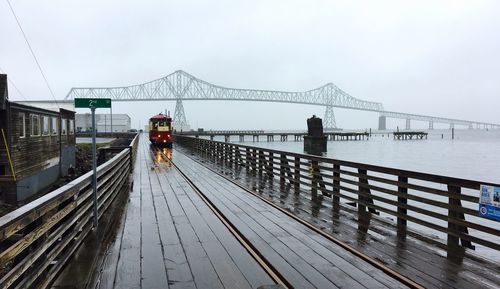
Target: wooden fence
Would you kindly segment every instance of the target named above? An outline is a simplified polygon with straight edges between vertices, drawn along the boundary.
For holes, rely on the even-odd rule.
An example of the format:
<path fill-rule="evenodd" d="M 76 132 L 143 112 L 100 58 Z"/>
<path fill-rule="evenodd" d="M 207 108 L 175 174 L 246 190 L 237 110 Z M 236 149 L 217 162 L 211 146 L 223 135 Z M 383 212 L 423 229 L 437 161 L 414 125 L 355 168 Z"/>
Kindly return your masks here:
<path fill-rule="evenodd" d="M 92 230 L 93 208 L 92 171 L 39 198 L 0 218 L 0 288 L 47 288 L 64 266 L 85 238 Z M 136 154 L 138 141 L 138 134 L 133 140 L 128 148 L 123 150 L 111 159 L 97 168 L 98 210 L 100 218 L 120 192 L 125 191 L 128 187 L 128 180 Z"/>
<path fill-rule="evenodd" d="M 378 166 L 269 149 L 214 141 L 194 137 L 176 136 L 176 142 L 205 157 L 232 167 L 245 168 L 247 172 L 267 181 L 279 181 L 281 185 L 291 186 L 298 193 L 309 192 L 311 197 L 321 194 L 332 200 L 332 209 L 338 213 L 341 203 L 354 203 L 357 207 L 358 217 L 371 213 L 394 217 L 394 225 L 399 236 L 406 237 L 408 223 L 428 234 L 443 236 L 446 241 L 440 244 L 448 250 L 448 257 L 461 251 L 466 247 L 474 249 L 474 245 L 480 245 L 496 251 L 500 250 L 500 222 L 478 216 L 479 189 L 481 185 L 500 186 L 500 184 L 495 184 Z"/>

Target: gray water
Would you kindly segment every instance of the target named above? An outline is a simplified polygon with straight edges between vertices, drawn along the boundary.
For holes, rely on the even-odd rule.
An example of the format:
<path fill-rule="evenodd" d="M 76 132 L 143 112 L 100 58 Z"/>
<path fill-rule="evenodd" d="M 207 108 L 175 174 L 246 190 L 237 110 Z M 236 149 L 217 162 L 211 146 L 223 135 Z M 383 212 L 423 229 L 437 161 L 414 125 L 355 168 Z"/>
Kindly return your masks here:
<path fill-rule="evenodd" d="M 428 139 L 420 140 L 394 140 L 391 133 L 374 133 L 369 140 L 361 141 L 328 141 L 326 157 L 394 168 L 461 178 L 491 183 L 500 184 L 500 130 L 455 130 L 454 140 L 452 139 L 451 130 L 434 130 L 429 132 Z M 286 142 L 281 142 L 278 135 L 273 142 L 267 142 L 265 136 L 261 137 L 259 142 L 253 142 L 249 135 L 242 144 L 299 153 L 304 153 L 302 141 L 297 142 L 293 141 L 293 137 Z M 500 252 L 481 246 L 476 246 L 476 253 L 500 262 Z M 473 216 L 467 216 L 467 220 L 474 220 L 484 225 L 500 229 L 500 222 Z M 417 205 L 447 215 L 445 209 L 430 206 L 420 203 L 413 203 L 410 199 L 409 204 Z M 500 242 L 500 238 L 489 236 L 471 229 L 470 234 L 489 239 L 494 242 Z M 409 222 L 409 226 L 422 231 L 427 231 L 429 229 Z M 463 205 L 477 211 L 478 204 L 464 202 Z M 446 235 L 440 232 L 432 231 L 431 234 L 439 238 L 446 239 Z M 479 192 L 464 189 L 462 193 L 479 196 Z M 436 200 L 447 202 L 446 197 L 435 196 Z M 428 220 L 446 226 L 441 220 L 430 219 Z M 234 135 L 230 142 L 238 143 L 238 137 Z M 215 140 L 223 141 L 222 137 L 216 137 Z M 447 188 L 440 186 L 436 187 L 445 190 Z M 420 215 L 423 219 L 428 217 Z M 418 214 L 408 213 L 417 216 Z"/>

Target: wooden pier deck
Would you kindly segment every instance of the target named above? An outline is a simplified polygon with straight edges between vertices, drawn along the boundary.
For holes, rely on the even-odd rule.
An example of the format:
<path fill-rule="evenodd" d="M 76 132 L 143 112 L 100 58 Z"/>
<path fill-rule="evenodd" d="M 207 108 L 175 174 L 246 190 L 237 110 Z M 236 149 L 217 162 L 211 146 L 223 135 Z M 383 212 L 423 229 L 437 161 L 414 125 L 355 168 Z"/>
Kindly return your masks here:
<path fill-rule="evenodd" d="M 456 262 L 445 257 L 439 251 L 409 236 L 405 239 L 398 238 L 392 229 L 376 218 L 360 222 L 356 221 L 356 210 L 341 210 L 341 216 L 332 215 L 333 210 L 323 199 L 291 193 L 277 182 L 262 182 L 241 170 L 238 174 L 230 168 L 211 163 L 183 148 L 156 150 L 150 146 L 147 138 L 141 137 L 135 165 L 133 186 L 121 222 L 103 259 L 93 269 L 96 276 L 90 287 L 106 289 L 111 288 L 255 288 L 277 282 L 224 222 L 230 222 L 258 254 L 286 281 L 289 288 L 408 288 L 408 283 L 404 283 L 293 218 L 264 200 L 268 199 L 365 254 L 391 270 L 399 272 L 419 288 L 499 288 L 500 279 L 497 275 L 498 265 L 467 258 Z M 75 285 L 74 272 L 80 272 L 79 252 L 51 288 L 84 288 Z M 237 184 L 254 189 L 265 199 L 257 197 Z M 224 216 L 224 221 L 211 209 L 212 205 Z M 223 176 L 229 176 L 235 181 L 230 181 Z"/>
<path fill-rule="evenodd" d="M 485 259 L 475 254 L 469 249 L 464 253 L 464 248 L 448 247 L 442 244 L 442 237 L 437 237 L 427 230 L 416 231 L 408 230 L 406 234 L 400 234 L 400 221 L 398 217 L 397 230 L 392 216 L 360 213 L 360 209 L 345 202 L 340 209 L 335 204 L 335 195 L 330 195 L 334 190 L 326 190 L 319 184 L 316 190 L 306 187 L 307 183 L 299 182 L 306 188 L 298 190 L 296 185 L 282 180 L 307 177 L 314 173 L 309 170 L 307 175 L 297 174 L 302 168 L 297 166 L 309 158 L 318 158 L 283 152 L 264 149 L 250 149 L 249 153 L 245 153 L 246 146 L 206 141 L 192 138 L 179 140 L 186 147 L 181 147 L 189 157 L 210 168 L 212 173 L 207 173 L 206 177 L 214 177 L 213 174 L 217 174 L 248 189 L 247 194 L 253 194 L 298 217 L 339 239 L 343 242 L 415 281 L 427 288 L 500 288 L 500 277 L 497 273 L 500 268 L 498 262 Z M 283 163 L 283 155 L 295 161 L 290 170 L 286 171 L 286 159 Z M 352 184 L 352 180 L 337 176 L 334 169 L 333 177 Z M 375 206 L 368 204 L 369 206 L 385 212 L 377 199 Z M 495 223 L 490 231 L 498 235 Z M 353 175 L 344 167 L 340 172 Z M 345 166 L 358 164 L 344 162 L 339 162 Z M 323 170 L 322 177 L 332 175 L 331 169 L 326 175 Z M 320 159 L 325 163 L 321 166 L 327 168 L 326 159 Z M 403 172 L 411 176 L 417 176 L 416 173 Z M 336 185 L 346 190 L 347 188 L 337 183 Z M 386 172 L 390 172 L 390 168 L 383 168 Z M 267 151 L 264 159 L 262 150 Z M 322 183 L 328 185 L 328 181 L 323 180 Z M 462 246 L 467 244 L 462 238 Z M 202 172 L 196 168 L 193 172 Z M 206 148 L 213 150 L 207 153 Z M 384 180 L 378 176 L 379 181 Z M 242 160 L 239 156 L 246 157 Z M 490 243 L 495 248 L 496 244 Z M 466 181 L 462 180 L 465 186 Z"/>
<path fill-rule="evenodd" d="M 401 132 L 393 132 L 393 138 L 396 140 L 411 140 L 416 139 L 416 140 L 420 139 L 421 140 L 425 138 L 426 139 L 427 139 L 428 133 L 420 131 L 405 131 Z"/>
<path fill-rule="evenodd" d="M 157 152 L 152 151 L 147 140 L 142 138 L 139 146 L 133 185 L 120 229 L 105 259 L 95 270 L 101 272 L 96 288 L 254 288 L 275 283 L 264 269 L 228 229 L 195 191 L 192 185 L 168 162 Z M 176 165 L 226 218 L 237 227 L 239 231 L 264 258 L 289 282 L 289 286 L 295 288 L 406 288 L 408 287 L 373 266 L 335 244 L 266 203 L 219 176 L 177 150 L 165 150 L 165 154 L 170 156 Z M 52 288 L 65 288 L 69 286 L 68 275 L 63 272 Z M 72 262 L 67 269 L 71 271 Z"/>

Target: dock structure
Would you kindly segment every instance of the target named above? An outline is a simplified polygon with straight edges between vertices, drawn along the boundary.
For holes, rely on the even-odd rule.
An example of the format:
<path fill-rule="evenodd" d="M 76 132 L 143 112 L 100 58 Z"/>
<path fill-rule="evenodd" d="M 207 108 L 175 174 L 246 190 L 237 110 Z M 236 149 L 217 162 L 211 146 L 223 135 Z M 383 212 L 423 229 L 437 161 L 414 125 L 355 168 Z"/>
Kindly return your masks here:
<path fill-rule="evenodd" d="M 393 138 L 396 140 L 411 140 L 416 139 L 418 140 L 427 139 L 428 133 L 419 131 L 405 131 L 401 132 L 393 132 Z"/>
<path fill-rule="evenodd" d="M 216 136 L 223 137 L 225 142 L 230 142 L 232 136 L 238 137 L 239 142 L 245 142 L 245 136 L 251 136 L 253 142 L 259 142 L 261 136 L 268 142 L 273 142 L 277 139 L 282 142 L 286 142 L 293 137 L 293 141 L 302 141 L 303 137 L 307 135 L 307 132 L 300 133 L 294 132 L 275 132 L 253 131 L 204 131 L 202 132 L 193 131 L 189 132 L 184 132 L 180 135 L 189 136 L 193 136 L 197 138 L 202 137 L 208 137 L 212 140 L 214 140 Z M 371 135 L 367 132 L 324 132 L 324 135 L 327 136 L 327 140 L 332 141 L 354 141 L 369 140 Z"/>
<path fill-rule="evenodd" d="M 499 223 L 492 221 L 485 226 L 469 206 L 479 199 L 469 191 L 478 189 L 478 182 L 287 152 L 177 135 L 173 150 L 152 147 L 144 134 L 138 136 L 130 146 L 99 167 L 99 226 L 92 231 L 89 173 L 33 203 L 0 218 L 0 288 L 34 287 L 45 288 L 255 288 L 279 283 L 283 288 L 497 288 L 500 283 L 497 263 L 486 260 L 473 253 L 473 248 L 478 246 L 498 255 L 500 247 L 493 237 L 500 235 Z M 431 231 L 426 233 L 416 230 L 413 223 Z"/>

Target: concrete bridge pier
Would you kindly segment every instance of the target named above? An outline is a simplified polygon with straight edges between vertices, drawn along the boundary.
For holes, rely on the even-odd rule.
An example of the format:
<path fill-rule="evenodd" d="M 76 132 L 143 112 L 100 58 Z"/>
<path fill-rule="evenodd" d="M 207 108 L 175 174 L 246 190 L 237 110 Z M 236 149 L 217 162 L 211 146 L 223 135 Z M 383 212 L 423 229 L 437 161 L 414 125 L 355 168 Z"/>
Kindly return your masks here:
<path fill-rule="evenodd" d="M 386 116 L 381 115 L 380 117 L 379 115 L 379 121 L 378 130 L 384 130 L 388 129 L 386 127 Z"/>
<path fill-rule="evenodd" d="M 433 130 L 434 129 L 433 126 L 434 122 L 433 121 L 429 121 L 429 130 Z"/>
<path fill-rule="evenodd" d="M 410 125 L 411 121 L 410 119 L 406 119 L 406 130 L 410 130 L 411 128 L 411 123 Z"/>

